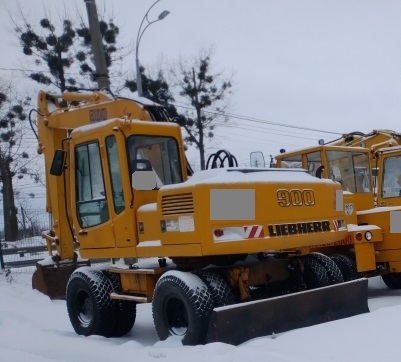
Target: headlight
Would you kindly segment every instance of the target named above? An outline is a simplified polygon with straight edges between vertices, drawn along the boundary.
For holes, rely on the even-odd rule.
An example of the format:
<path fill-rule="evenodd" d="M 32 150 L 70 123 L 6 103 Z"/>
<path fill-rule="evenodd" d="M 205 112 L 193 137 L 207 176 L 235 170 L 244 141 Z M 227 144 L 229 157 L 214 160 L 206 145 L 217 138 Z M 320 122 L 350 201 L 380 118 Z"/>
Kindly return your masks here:
<path fill-rule="evenodd" d="M 365 234 L 365 238 L 367 241 L 371 241 L 373 237 L 372 233 L 369 231 L 368 230 Z"/>

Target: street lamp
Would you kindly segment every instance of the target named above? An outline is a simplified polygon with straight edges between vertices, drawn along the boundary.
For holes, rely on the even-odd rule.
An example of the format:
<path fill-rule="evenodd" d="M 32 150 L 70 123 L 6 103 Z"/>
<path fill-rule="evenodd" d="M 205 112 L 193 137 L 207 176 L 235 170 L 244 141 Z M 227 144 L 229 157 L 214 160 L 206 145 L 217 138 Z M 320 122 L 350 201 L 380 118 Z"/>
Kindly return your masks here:
<path fill-rule="evenodd" d="M 142 83 L 138 53 L 139 45 L 143 34 L 148 27 L 152 24 L 159 21 L 165 19 L 163 18 L 167 17 L 170 12 L 166 10 L 160 13 L 157 19 L 152 21 L 149 21 L 148 16 L 149 11 L 161 0 L 157 0 L 156 3 L 155 1 L 147 11 L 141 22 L 138 32 L 136 40 L 136 65 L 137 89 L 138 95 L 140 98 L 143 94 L 142 87 Z M 144 26 L 145 19 L 147 23 L 146 26 L 142 29 L 143 24 Z"/>

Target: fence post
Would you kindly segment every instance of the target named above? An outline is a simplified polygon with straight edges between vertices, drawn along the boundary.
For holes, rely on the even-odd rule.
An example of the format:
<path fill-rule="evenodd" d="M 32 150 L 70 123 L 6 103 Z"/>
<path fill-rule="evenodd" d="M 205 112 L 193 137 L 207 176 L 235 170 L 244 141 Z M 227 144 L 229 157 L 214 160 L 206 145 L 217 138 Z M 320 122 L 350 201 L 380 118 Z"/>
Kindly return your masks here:
<path fill-rule="evenodd" d="M 5 266 L 4 262 L 2 249 L 1 245 L 2 245 L 0 241 L 0 265 L 1 269 L 5 269 Z"/>

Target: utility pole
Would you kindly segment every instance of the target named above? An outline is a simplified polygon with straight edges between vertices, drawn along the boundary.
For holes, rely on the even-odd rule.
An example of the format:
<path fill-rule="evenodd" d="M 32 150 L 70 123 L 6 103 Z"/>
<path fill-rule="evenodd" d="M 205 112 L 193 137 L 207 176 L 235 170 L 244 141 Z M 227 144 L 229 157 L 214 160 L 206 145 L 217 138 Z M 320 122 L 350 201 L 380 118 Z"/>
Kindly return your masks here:
<path fill-rule="evenodd" d="M 108 74 L 103 46 L 101 39 L 100 28 L 97 11 L 95 0 L 85 0 L 88 15 L 90 35 L 91 35 L 92 50 L 94 55 L 94 59 L 96 71 L 96 78 L 98 85 L 98 89 L 109 88 L 110 84 Z"/>

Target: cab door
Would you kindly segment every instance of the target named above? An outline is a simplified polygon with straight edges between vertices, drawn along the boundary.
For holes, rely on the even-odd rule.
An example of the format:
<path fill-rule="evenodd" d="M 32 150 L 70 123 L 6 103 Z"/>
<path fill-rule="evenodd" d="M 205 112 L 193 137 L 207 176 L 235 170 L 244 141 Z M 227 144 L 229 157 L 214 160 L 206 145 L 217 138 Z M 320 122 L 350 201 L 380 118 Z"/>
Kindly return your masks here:
<path fill-rule="evenodd" d="M 72 209 L 75 204 L 75 212 L 73 212 L 73 221 L 75 233 L 82 249 L 95 248 L 109 248 L 115 246 L 115 239 L 113 231 L 112 220 L 110 216 L 110 204 L 109 199 L 112 197 L 106 192 L 105 179 L 105 174 L 102 160 L 106 159 L 102 155 L 103 148 L 100 144 L 98 135 L 92 135 L 89 137 L 83 137 L 76 141 L 73 151 L 74 155 L 71 161 L 72 175 Z"/>
<path fill-rule="evenodd" d="M 131 187 L 131 179 L 127 164 L 127 154 L 125 144 L 125 138 L 120 137 L 120 141 L 116 138 L 115 134 L 105 136 L 105 146 L 107 157 L 107 163 L 106 180 L 109 180 L 109 186 L 105 189 L 110 190 L 109 205 L 110 216 L 113 220 L 113 229 L 115 240 L 115 246 L 118 248 L 123 248 L 136 246 L 137 242 L 134 230 L 134 225 L 136 225 L 135 215 L 131 206 L 133 195 Z M 136 256 L 135 250 L 130 250 L 130 256 Z"/>

